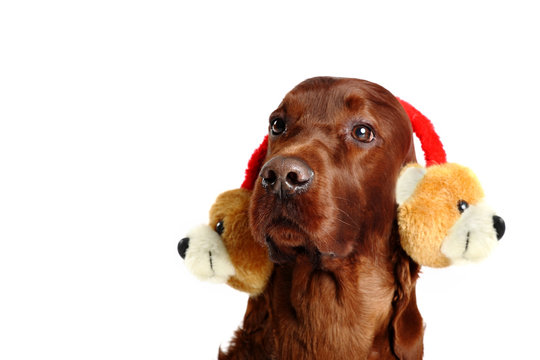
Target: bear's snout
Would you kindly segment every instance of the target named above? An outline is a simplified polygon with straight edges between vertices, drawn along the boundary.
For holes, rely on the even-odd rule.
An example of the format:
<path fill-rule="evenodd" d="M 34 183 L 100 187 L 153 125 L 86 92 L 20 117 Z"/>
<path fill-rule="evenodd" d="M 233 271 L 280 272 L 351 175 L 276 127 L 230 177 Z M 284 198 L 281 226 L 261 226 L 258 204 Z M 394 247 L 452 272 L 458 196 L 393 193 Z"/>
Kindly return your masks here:
<path fill-rule="evenodd" d="M 503 219 L 499 216 L 495 215 L 494 217 L 493 215 L 493 225 L 496 231 L 497 235 L 497 239 L 500 240 L 503 236 L 505 232 L 505 223 Z"/>
<path fill-rule="evenodd" d="M 186 252 L 189 246 L 190 238 L 188 237 L 181 239 L 178 244 L 178 251 L 180 256 L 185 260 Z"/>

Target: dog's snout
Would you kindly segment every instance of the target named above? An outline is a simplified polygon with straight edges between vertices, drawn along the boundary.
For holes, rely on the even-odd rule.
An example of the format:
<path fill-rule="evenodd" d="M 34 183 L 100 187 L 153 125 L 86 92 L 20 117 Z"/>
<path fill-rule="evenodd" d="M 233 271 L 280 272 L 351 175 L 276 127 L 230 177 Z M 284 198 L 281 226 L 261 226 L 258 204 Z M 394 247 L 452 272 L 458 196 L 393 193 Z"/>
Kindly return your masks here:
<path fill-rule="evenodd" d="M 503 219 L 499 216 L 495 215 L 494 217 L 493 215 L 493 225 L 496 231 L 497 235 L 497 239 L 500 240 L 503 236 L 505 232 L 505 223 Z"/>
<path fill-rule="evenodd" d="M 260 175 L 262 179 L 262 186 L 269 191 L 282 198 L 294 195 L 306 191 L 309 187 L 312 181 L 314 174 L 313 170 L 301 159 L 290 157 L 277 156 L 268 161 L 261 170 Z"/>
<path fill-rule="evenodd" d="M 181 239 L 178 244 L 178 251 L 180 256 L 184 259 L 185 259 L 186 253 L 189 246 L 190 239 L 187 237 L 182 239 Z"/>

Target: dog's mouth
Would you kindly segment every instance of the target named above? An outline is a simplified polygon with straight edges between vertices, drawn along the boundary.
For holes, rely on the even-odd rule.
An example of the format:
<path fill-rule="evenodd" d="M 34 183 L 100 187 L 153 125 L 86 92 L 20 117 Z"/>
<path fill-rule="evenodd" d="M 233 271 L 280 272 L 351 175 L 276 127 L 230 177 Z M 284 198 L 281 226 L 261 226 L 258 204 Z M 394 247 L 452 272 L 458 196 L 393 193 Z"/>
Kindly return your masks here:
<path fill-rule="evenodd" d="M 268 224 L 264 239 L 269 252 L 270 259 L 275 263 L 280 263 L 293 262 L 299 255 L 307 256 L 312 262 L 316 263 L 320 262 L 321 257 L 328 257 L 333 258 L 337 256 L 334 252 L 322 252 L 317 246 L 314 241 L 302 227 L 294 221 L 284 217 L 280 217 Z"/>
<path fill-rule="evenodd" d="M 251 215 L 252 227 L 255 231 L 255 237 L 258 242 L 267 246 L 271 260 L 276 263 L 281 263 L 294 261 L 300 256 L 306 255 L 310 260 L 317 261 L 321 258 L 331 258 L 346 257 L 352 250 L 353 246 L 342 240 L 345 236 L 348 229 L 342 229 L 330 220 L 336 217 L 341 225 L 347 222 L 339 220 L 340 213 L 336 213 L 333 205 L 324 201 L 315 202 L 309 194 L 303 194 L 297 198 L 282 201 L 258 188 L 255 192 L 255 200 L 251 205 Z M 321 209 L 329 208 L 326 212 Z"/>
<path fill-rule="evenodd" d="M 264 234 L 264 239 L 269 251 L 269 255 L 272 261 L 276 263 L 281 263 L 293 261 L 299 254 L 303 254 L 308 252 L 308 246 L 310 243 L 309 237 L 299 224 L 288 218 L 280 216 L 275 219 L 270 221 L 265 227 Z"/>
<path fill-rule="evenodd" d="M 306 231 L 295 221 L 285 217 L 279 217 L 274 220 L 270 221 L 266 228 L 266 233 L 273 238 L 277 240 L 285 245 L 293 246 L 297 246 L 302 243 L 306 241 L 308 237 Z"/>

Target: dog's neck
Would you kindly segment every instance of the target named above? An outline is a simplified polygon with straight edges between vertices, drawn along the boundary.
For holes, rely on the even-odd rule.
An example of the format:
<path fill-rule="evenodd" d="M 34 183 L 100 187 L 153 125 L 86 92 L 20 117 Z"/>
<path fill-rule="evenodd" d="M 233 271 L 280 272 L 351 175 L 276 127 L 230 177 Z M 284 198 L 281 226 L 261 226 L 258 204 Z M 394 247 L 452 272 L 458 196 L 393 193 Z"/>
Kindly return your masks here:
<path fill-rule="evenodd" d="M 390 247 L 385 247 L 383 256 L 360 255 L 356 252 L 345 258 L 322 257 L 319 263 L 315 263 L 306 255 L 299 255 L 293 263 L 277 265 L 272 279 L 267 290 L 271 299 L 273 311 L 273 328 L 281 342 L 275 344 L 277 358 L 284 358 L 303 353 L 306 359 L 347 358 L 362 358 L 361 353 L 367 357 L 372 353 L 388 351 L 390 342 L 389 325 L 392 315 L 392 303 L 396 290 Z M 382 358 L 392 358 L 393 354 L 383 354 Z"/>

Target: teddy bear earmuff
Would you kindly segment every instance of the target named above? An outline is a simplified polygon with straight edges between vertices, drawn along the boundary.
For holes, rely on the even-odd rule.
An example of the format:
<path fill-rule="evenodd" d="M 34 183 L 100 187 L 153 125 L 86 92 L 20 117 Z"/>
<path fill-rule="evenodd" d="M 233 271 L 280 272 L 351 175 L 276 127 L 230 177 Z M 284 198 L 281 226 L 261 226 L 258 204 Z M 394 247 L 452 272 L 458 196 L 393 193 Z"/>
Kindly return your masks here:
<path fill-rule="evenodd" d="M 259 170 L 266 155 L 267 138 L 253 154 L 249 162 L 244 181 L 240 188 L 220 193 L 209 211 L 209 224 L 203 224 L 195 227 L 188 232 L 187 236 L 178 242 L 178 252 L 183 259 L 188 270 L 200 280 L 216 283 L 226 283 L 230 286 L 240 291 L 246 292 L 253 296 L 257 295 L 263 291 L 271 274 L 273 267 L 265 247 L 254 240 L 249 226 L 248 212 L 251 194 Z"/>
<path fill-rule="evenodd" d="M 406 102 L 399 99 L 411 121 L 414 132 L 421 142 L 427 167 L 412 163 L 403 169 L 398 179 L 396 189 L 396 200 L 398 204 L 398 225 L 402 247 L 414 261 L 421 265 L 433 267 L 444 267 L 455 264 L 480 261 L 489 255 L 505 232 L 505 222 L 486 203 L 481 185 L 475 174 L 468 168 L 458 164 L 446 162 L 446 155 L 441 142 L 430 121 L 416 109 Z"/>

